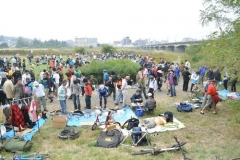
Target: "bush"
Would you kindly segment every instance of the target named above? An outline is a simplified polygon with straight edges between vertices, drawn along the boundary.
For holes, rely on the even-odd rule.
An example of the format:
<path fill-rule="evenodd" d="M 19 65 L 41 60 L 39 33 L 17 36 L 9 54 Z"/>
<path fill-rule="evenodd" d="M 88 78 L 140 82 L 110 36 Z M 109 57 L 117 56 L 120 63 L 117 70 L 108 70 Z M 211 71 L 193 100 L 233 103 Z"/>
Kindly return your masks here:
<path fill-rule="evenodd" d="M 130 74 L 132 80 L 133 78 L 134 82 L 136 78 L 135 74 L 136 75 L 138 71 L 141 66 L 137 63 L 135 63 L 129 60 L 111 60 L 101 61 L 97 61 L 93 60 L 89 65 L 82 67 L 81 68 L 81 72 L 85 73 L 88 78 L 92 75 L 98 80 L 98 84 L 101 84 L 103 81 L 103 70 L 107 70 L 108 73 L 111 74 L 111 71 L 115 71 L 115 75 L 121 74 L 123 78 L 124 77 L 128 74 Z"/>

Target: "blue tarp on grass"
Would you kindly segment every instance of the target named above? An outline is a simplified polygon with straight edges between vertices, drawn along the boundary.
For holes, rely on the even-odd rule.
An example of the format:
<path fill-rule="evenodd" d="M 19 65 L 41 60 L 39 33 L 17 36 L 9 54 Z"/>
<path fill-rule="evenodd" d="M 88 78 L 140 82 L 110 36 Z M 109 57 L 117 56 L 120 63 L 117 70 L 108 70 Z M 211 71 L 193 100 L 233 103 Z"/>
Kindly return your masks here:
<path fill-rule="evenodd" d="M 43 125 L 46 121 L 47 119 L 40 118 L 38 121 L 40 122 L 36 122 L 36 124 L 32 129 L 32 131 L 26 134 L 21 137 L 22 138 L 25 140 L 31 140 L 34 135 L 39 129 L 39 128 L 43 126 Z M 15 131 L 11 130 L 10 131 L 5 133 L 3 137 L 3 139 L 6 139 L 14 137 L 14 132 Z M 16 131 L 15 134 L 16 136 Z M 38 125 L 39 123 L 39 127 Z"/>
<path fill-rule="evenodd" d="M 82 111 L 84 112 L 84 115 L 82 116 L 74 115 L 69 117 L 69 119 L 67 123 L 67 126 L 80 126 L 81 124 L 81 122 L 95 122 L 96 120 L 96 115 L 95 111 L 93 111 L 89 113 L 86 114 L 86 111 Z M 123 123 L 132 117 L 137 118 L 137 117 L 130 107 L 126 107 L 122 109 L 120 109 L 120 112 L 115 112 L 113 113 L 113 117 L 115 121 L 116 122 Z M 105 109 L 102 115 L 103 116 L 99 116 L 99 121 L 104 123 L 106 119 L 108 111 L 106 110 Z"/>

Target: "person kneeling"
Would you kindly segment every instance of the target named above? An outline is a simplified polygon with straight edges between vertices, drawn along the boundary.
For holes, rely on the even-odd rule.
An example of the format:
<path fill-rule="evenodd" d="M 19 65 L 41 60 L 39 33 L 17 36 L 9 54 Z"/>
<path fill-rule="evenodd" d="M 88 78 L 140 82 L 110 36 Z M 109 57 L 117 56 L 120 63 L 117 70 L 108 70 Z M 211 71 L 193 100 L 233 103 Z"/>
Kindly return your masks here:
<path fill-rule="evenodd" d="M 145 103 L 144 106 L 144 110 L 147 111 L 151 111 L 155 109 L 156 107 L 156 100 L 154 99 L 153 98 L 151 93 L 149 93 L 147 94 L 148 98 Z"/>
<path fill-rule="evenodd" d="M 143 102 L 143 98 L 141 94 L 140 95 L 140 90 L 138 89 L 137 88 L 136 93 L 134 93 L 130 99 L 131 101 L 131 103 L 142 103 Z"/>

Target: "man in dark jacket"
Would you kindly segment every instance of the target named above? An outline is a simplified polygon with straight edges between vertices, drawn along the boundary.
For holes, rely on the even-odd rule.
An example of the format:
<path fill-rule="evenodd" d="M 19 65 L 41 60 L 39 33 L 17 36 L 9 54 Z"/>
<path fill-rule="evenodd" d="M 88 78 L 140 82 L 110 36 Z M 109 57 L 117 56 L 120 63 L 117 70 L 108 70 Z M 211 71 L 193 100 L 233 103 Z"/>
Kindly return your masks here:
<path fill-rule="evenodd" d="M 209 72 L 208 70 L 206 77 L 208 78 L 206 79 L 213 80 L 214 78 L 212 68 L 209 68 Z"/>
<path fill-rule="evenodd" d="M 216 88 L 218 91 L 219 83 L 221 80 L 221 73 L 220 73 L 218 68 L 213 72 L 213 76 L 214 80 L 218 81 L 217 82 L 216 84 Z"/>
<path fill-rule="evenodd" d="M 22 76 L 21 72 L 20 72 L 18 67 L 16 67 L 15 72 L 11 75 L 14 77 L 14 81 L 13 84 L 16 85 L 19 78 L 23 77 Z"/>
<path fill-rule="evenodd" d="M 187 91 L 188 90 L 188 86 L 190 78 L 189 76 L 192 74 L 189 72 L 187 67 L 186 66 L 182 74 L 183 78 L 183 91 Z"/>

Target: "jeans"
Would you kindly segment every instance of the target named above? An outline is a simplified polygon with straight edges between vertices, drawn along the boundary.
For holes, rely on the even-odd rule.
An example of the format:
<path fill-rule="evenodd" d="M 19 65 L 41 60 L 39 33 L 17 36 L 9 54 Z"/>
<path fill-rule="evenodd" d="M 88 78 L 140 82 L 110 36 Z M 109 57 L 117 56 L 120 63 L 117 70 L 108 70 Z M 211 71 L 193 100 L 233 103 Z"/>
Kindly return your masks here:
<path fill-rule="evenodd" d="M 72 98 L 74 106 L 75 111 L 76 109 L 80 110 L 81 108 L 79 95 L 73 94 L 72 93 Z"/>
<path fill-rule="evenodd" d="M 143 87 L 138 88 L 140 89 L 140 94 L 142 94 L 142 92 L 145 98 L 146 99 L 147 99 L 146 90 L 146 89 L 147 88 Z"/>
<path fill-rule="evenodd" d="M 85 96 L 85 100 L 86 106 L 87 109 L 91 109 L 91 96 Z"/>
<path fill-rule="evenodd" d="M 106 106 L 107 102 L 107 97 L 105 96 L 99 96 L 100 101 L 100 105 L 102 109 L 102 97 L 104 100 L 104 106 Z"/>
<path fill-rule="evenodd" d="M 66 110 L 67 106 L 66 105 L 66 100 L 59 100 L 62 111 L 62 114 L 66 114 Z"/>
<path fill-rule="evenodd" d="M 41 109 L 41 104 L 43 107 L 45 111 L 46 109 L 46 101 L 45 96 L 41 96 L 43 97 L 37 97 L 37 99 L 40 103 L 40 106 L 39 104 L 38 109 L 42 110 Z"/>
<path fill-rule="evenodd" d="M 233 80 L 231 87 L 231 91 L 234 92 L 236 92 L 236 85 L 237 81 L 235 80 Z"/>
<path fill-rule="evenodd" d="M 170 90 L 171 96 L 176 96 L 175 84 L 174 86 L 174 84 L 170 84 Z"/>
<path fill-rule="evenodd" d="M 188 86 L 189 80 L 183 80 L 183 91 L 187 91 L 188 90 Z"/>
<path fill-rule="evenodd" d="M 115 102 L 115 104 L 119 104 L 120 100 L 124 101 L 123 100 L 123 95 L 121 89 L 118 89 L 118 96 Z"/>
<path fill-rule="evenodd" d="M 223 80 L 224 89 L 227 90 L 228 86 L 228 80 Z"/>

